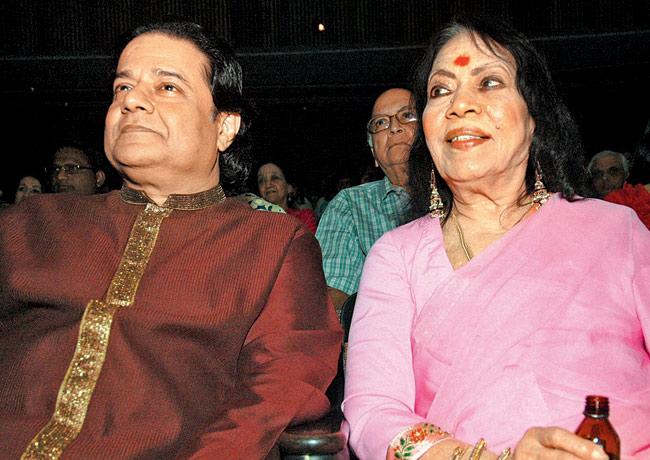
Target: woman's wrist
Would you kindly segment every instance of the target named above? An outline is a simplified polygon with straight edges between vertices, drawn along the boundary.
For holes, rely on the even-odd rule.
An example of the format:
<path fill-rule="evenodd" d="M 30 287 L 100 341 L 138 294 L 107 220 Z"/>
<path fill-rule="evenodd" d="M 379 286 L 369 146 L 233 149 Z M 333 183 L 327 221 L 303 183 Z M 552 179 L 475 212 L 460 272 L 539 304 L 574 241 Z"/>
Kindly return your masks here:
<path fill-rule="evenodd" d="M 428 423 L 418 423 L 418 424 L 410 426 L 403 430 L 394 437 L 389 446 L 387 460 L 415 460 L 419 459 L 433 447 L 442 442 L 451 439 L 451 435 L 435 425 Z"/>

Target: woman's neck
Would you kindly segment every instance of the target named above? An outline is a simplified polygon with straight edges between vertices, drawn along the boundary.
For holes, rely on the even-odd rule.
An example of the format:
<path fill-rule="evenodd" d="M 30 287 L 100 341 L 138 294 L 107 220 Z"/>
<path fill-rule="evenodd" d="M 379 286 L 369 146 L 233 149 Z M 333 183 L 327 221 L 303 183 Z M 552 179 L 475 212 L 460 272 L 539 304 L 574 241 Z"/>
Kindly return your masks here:
<path fill-rule="evenodd" d="M 497 196 L 491 196 L 480 194 L 459 193 L 454 195 L 452 211 L 456 217 L 470 225 L 481 227 L 491 232 L 498 233 L 506 231 L 518 223 L 522 219 L 522 214 L 528 211 L 532 202 L 530 198 L 523 189 L 517 194 L 513 194 Z"/>

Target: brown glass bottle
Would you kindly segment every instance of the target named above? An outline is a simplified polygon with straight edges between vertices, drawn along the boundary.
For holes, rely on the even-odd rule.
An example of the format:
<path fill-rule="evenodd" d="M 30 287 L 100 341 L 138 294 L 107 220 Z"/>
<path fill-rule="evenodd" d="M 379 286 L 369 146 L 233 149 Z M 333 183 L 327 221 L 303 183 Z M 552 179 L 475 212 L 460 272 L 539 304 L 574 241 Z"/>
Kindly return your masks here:
<path fill-rule="evenodd" d="M 585 417 L 575 432 L 579 436 L 588 439 L 602 446 L 605 451 L 609 456 L 610 460 L 620 460 L 620 441 L 618 436 L 608 418 L 609 414 L 609 402 L 608 398 L 603 396 L 589 395 L 586 399 L 584 413 Z"/>

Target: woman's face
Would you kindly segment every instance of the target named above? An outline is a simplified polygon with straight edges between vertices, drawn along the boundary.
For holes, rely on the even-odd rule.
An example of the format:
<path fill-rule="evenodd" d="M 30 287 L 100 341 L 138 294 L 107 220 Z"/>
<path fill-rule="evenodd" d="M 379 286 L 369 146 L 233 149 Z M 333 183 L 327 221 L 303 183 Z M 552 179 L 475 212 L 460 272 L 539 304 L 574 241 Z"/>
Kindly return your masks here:
<path fill-rule="evenodd" d="M 278 205 L 286 210 L 288 205 L 289 186 L 281 169 L 276 165 L 272 163 L 267 163 L 260 167 L 257 174 L 258 189 L 261 197 L 270 202 Z"/>
<path fill-rule="evenodd" d="M 35 178 L 30 176 L 26 176 L 21 179 L 17 188 L 15 195 L 15 203 L 18 203 L 28 196 L 42 193 L 42 188 L 41 184 L 39 180 Z"/>
<path fill-rule="evenodd" d="M 436 166 L 442 177 L 451 185 L 486 180 L 488 184 L 505 180 L 524 183 L 529 150 L 535 126 L 534 121 L 528 112 L 527 106 L 516 85 L 516 64 L 511 54 L 504 49 L 497 49 L 499 56 L 493 54 L 478 37 L 476 44 L 469 33 L 461 33 L 453 38 L 440 50 L 432 66 L 427 87 L 428 99 L 422 118 L 422 122 L 426 143 Z"/>

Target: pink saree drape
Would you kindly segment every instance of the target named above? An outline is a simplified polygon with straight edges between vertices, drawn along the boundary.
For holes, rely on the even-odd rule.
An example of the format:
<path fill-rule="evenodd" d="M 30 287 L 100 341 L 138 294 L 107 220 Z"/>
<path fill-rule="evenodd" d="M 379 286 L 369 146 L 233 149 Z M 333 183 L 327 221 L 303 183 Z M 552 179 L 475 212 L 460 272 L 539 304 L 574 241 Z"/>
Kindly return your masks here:
<path fill-rule="evenodd" d="M 459 270 L 453 270 L 444 250 L 439 222 L 427 216 L 387 234 L 373 248 L 366 261 L 350 336 L 344 411 L 351 430 L 350 443 L 362 459 L 382 459 L 391 438 L 405 426 L 425 420 L 438 425 L 470 444 L 484 436 L 493 452 L 516 444 L 528 427 L 555 425 L 574 431 L 580 421 L 585 395 L 602 394 L 611 397 L 611 419 L 622 440 L 623 458 L 650 458 L 650 233 L 629 210 L 590 199 L 569 203 L 555 195 L 539 212 L 517 226 Z"/>

